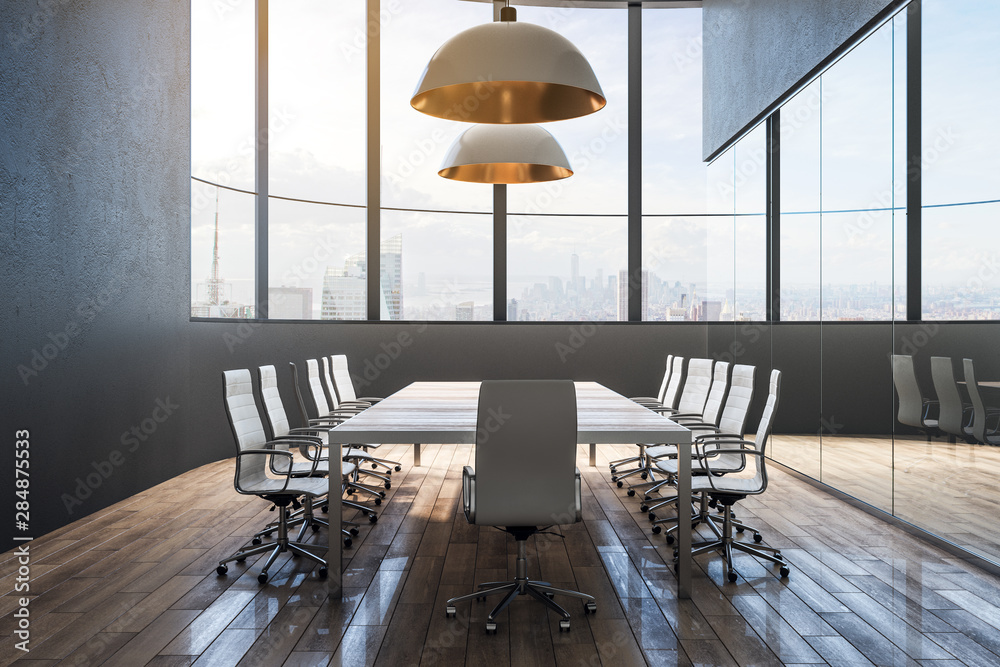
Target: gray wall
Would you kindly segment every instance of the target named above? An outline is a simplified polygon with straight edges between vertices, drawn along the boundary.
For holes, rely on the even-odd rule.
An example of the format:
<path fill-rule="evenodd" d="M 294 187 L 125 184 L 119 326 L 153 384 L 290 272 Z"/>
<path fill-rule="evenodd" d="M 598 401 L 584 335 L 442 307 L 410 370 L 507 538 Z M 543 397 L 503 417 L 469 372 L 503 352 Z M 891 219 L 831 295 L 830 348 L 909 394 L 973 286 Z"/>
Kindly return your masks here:
<path fill-rule="evenodd" d="M 703 111 L 703 155 L 708 159 L 735 136 L 762 118 L 765 111 L 788 91 L 812 76 L 836 49 L 865 27 L 889 6 L 900 4 L 896 0 L 703 0 L 703 64 L 704 70 Z"/>
<path fill-rule="evenodd" d="M 35 0 L 5 0 L 0 17 L 0 128 L 0 194 L 2 321 L 2 466 L 3 490 L 13 489 L 15 430 L 30 430 L 30 535 L 39 535 L 212 458 L 210 454 L 191 450 L 190 423 L 183 418 L 188 387 L 190 104 L 189 4 L 185 2 L 81 0 L 40 3 Z M 123 450 L 122 434 L 144 422 L 156 430 L 117 466 L 106 461 L 112 449 Z M 14 520 L 11 494 L 5 494 L 0 548 L 7 548 Z M 78 483 L 92 473 L 95 489 L 83 488 L 70 516 L 61 494 L 76 495 Z M 156 401 L 182 402 L 181 409 L 168 416 Z"/>

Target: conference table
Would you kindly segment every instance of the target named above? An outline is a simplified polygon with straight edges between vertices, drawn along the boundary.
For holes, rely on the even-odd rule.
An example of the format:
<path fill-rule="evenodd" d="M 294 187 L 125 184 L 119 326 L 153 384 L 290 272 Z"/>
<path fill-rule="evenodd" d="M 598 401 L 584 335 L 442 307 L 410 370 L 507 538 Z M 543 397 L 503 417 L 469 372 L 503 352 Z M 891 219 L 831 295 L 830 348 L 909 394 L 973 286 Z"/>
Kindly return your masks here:
<path fill-rule="evenodd" d="M 420 466 L 420 443 L 446 444 L 475 444 L 480 382 L 415 382 L 346 421 L 329 432 L 329 444 L 412 444 L 414 448 L 414 466 Z M 596 466 L 596 444 L 649 443 L 675 444 L 678 448 L 678 496 L 683 499 L 691 496 L 690 451 L 692 436 L 689 430 L 662 416 L 595 382 L 576 382 L 578 418 L 578 443 L 590 445 L 589 464 Z M 678 598 L 689 598 L 691 593 L 691 521 L 680 521 L 677 538 L 679 556 L 678 571 Z M 337 526 L 331 526 L 328 553 L 328 596 L 338 599 L 342 593 L 342 541 Z M 331 499 L 340 495 L 340 478 L 331 474 Z M 686 507 L 689 503 L 679 502 L 678 508 Z"/>

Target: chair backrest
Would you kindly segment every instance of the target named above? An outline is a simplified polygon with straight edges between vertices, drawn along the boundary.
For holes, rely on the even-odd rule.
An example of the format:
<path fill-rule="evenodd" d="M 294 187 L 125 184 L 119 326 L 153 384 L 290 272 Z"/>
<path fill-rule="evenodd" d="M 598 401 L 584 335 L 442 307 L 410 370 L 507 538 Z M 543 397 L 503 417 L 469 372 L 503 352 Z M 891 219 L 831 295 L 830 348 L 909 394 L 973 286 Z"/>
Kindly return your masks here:
<path fill-rule="evenodd" d="M 973 407 L 974 415 L 972 428 L 975 439 L 982 443 L 986 443 L 986 431 L 987 415 L 985 405 L 983 401 L 976 381 L 973 363 L 972 359 L 963 359 L 964 373 L 966 385 Z"/>
<path fill-rule="evenodd" d="M 320 357 L 319 360 L 322 385 L 329 405 L 331 410 L 335 410 L 339 407 L 339 403 L 332 378 L 330 357 Z"/>
<path fill-rule="evenodd" d="M 294 362 L 288 362 L 291 369 L 294 391 L 299 408 L 303 426 L 309 426 L 309 417 L 304 398 L 300 389 L 299 382 L 299 375 L 297 367 Z"/>
<path fill-rule="evenodd" d="M 753 479 L 757 482 L 749 486 L 757 488 L 750 494 L 761 493 L 767 488 L 767 480 L 765 458 L 767 441 L 770 435 L 779 399 L 780 390 L 781 370 L 773 369 L 770 374 L 768 395 L 754 441 L 754 448 L 763 455 L 755 458 L 751 463 L 755 466 Z"/>
<path fill-rule="evenodd" d="M 720 430 L 724 433 L 744 434 L 745 426 L 748 413 L 753 397 L 754 392 L 755 366 L 738 364 L 733 366 L 732 375 L 728 394 L 719 424 Z"/>
<path fill-rule="evenodd" d="M 729 384 L 729 368 L 730 364 L 727 362 L 717 362 L 715 365 L 711 387 L 702 413 L 703 421 L 717 426 L 722 411 L 723 403 Z"/>
<path fill-rule="evenodd" d="M 250 371 L 246 369 L 223 371 L 224 398 L 227 415 L 238 450 L 262 449 L 267 440 L 254 397 Z M 266 479 L 267 456 L 254 454 L 241 457 L 237 465 L 235 483 L 236 489 L 242 493 L 249 493 L 254 484 Z"/>
<path fill-rule="evenodd" d="M 682 393 L 677 408 L 679 412 L 703 414 L 703 412 L 712 381 L 713 359 L 692 359 L 688 362 L 686 376 Z"/>
<path fill-rule="evenodd" d="M 892 361 L 893 382 L 898 396 L 898 403 L 897 420 L 902 424 L 920 428 L 925 428 L 923 421 L 924 400 L 918 384 L 914 368 L 913 357 L 909 355 L 899 355 L 893 354 Z"/>
<path fill-rule="evenodd" d="M 315 409 L 317 413 L 317 417 L 321 417 L 329 414 L 331 410 L 323 385 L 320 362 L 316 359 L 306 359 L 307 375 L 307 385 Z"/>
<path fill-rule="evenodd" d="M 665 407 L 675 408 L 677 403 L 684 377 L 683 369 L 684 367 L 684 358 L 679 356 L 674 356 L 673 358 L 670 378 L 661 402 Z"/>
<path fill-rule="evenodd" d="M 482 382 L 479 396 L 475 458 L 476 484 L 476 525 L 515 526 L 523 527 L 575 523 L 578 515 L 575 474 L 577 449 L 577 409 L 574 382 L 567 380 L 503 380 Z"/>
<path fill-rule="evenodd" d="M 346 355 L 332 355 L 330 358 L 333 383 L 339 402 L 358 400 L 349 371 L 348 362 Z"/>
<path fill-rule="evenodd" d="M 673 355 L 668 355 L 666 362 L 665 369 L 660 388 L 657 395 L 657 399 L 662 405 L 665 397 L 671 376 Z"/>
<path fill-rule="evenodd" d="M 939 416 L 938 427 L 943 431 L 950 434 L 964 437 L 963 422 L 964 411 L 963 402 L 956 383 L 951 357 L 930 357 L 933 384 L 939 403 Z"/>
<path fill-rule="evenodd" d="M 280 437 L 288 434 L 291 429 L 283 405 L 278 387 L 276 370 L 273 365 L 259 367 L 259 390 L 264 408 L 264 414 L 272 437 Z"/>

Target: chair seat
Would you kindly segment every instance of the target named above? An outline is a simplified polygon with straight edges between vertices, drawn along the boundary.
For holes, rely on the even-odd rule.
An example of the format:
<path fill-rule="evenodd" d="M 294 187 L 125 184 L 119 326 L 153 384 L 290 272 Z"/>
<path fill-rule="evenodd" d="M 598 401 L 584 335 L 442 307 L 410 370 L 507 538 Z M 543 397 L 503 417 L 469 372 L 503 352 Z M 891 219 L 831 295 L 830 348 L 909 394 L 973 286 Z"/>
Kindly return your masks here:
<path fill-rule="evenodd" d="M 736 495 L 750 495 L 758 492 L 760 487 L 759 481 L 752 478 L 745 478 L 729 476 L 719 477 L 712 477 L 711 481 L 705 476 L 692 478 L 692 492 L 725 493 Z"/>
<path fill-rule="evenodd" d="M 733 454 L 723 454 L 711 458 L 709 464 L 709 468 L 706 468 L 704 460 L 700 459 L 692 459 L 691 468 L 693 473 L 697 474 L 699 473 L 704 474 L 707 469 L 710 469 L 716 472 L 729 472 L 742 470 L 743 464 L 743 457 Z M 668 459 L 670 460 L 657 461 L 655 465 L 660 470 L 669 474 L 676 475 L 678 471 L 678 467 L 676 459 Z"/>
<path fill-rule="evenodd" d="M 302 495 L 319 496 L 329 492 L 329 483 L 327 479 L 315 477 L 303 477 L 291 479 L 285 489 L 285 479 L 265 478 L 242 484 L 244 492 L 262 495 L 277 494 L 297 496 Z"/>

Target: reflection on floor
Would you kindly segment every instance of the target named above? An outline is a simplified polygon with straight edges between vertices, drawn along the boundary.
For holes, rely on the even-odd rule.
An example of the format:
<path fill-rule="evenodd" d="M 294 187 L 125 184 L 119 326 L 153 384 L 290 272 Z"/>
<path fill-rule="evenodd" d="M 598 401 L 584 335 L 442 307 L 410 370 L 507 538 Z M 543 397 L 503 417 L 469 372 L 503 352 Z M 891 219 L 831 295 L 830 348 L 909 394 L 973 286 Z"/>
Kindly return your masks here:
<path fill-rule="evenodd" d="M 718 559 L 698 557 L 693 601 L 678 601 L 665 538 L 652 536 L 635 500 L 610 483 L 606 461 L 633 452 L 634 446 L 600 447 L 599 468 L 588 468 L 582 448 L 579 461 L 585 482 L 583 523 L 561 528 L 565 539 L 544 534 L 531 539 L 529 572 L 598 596 L 596 616 L 575 613 L 570 633 L 560 633 L 555 618 L 536 602 L 516 602 L 501 616 L 496 637 L 483 634 L 487 604 L 462 604 L 454 621 L 445 618 L 443 600 L 471 589 L 476 581 L 513 576 L 514 543 L 502 532 L 468 526 L 459 507 L 461 466 L 472 459 L 472 447 L 426 446 L 423 468 L 412 468 L 408 447 L 393 447 L 389 457 L 404 461 L 375 526 L 364 525 L 345 566 L 345 598 L 327 601 L 323 584 L 301 559 L 282 559 L 266 587 L 256 583 L 257 563 L 231 567 L 229 577 L 216 577 L 214 565 L 272 517 L 265 502 L 232 491 L 232 460 L 208 464 L 32 542 L 31 660 L 36 664 L 177 665 L 423 665 L 638 665 L 919 664 L 1000 665 L 1000 581 L 774 468 L 768 493 L 741 503 L 738 514 L 761 529 L 767 542 L 782 549 L 793 570 L 786 581 L 748 556 L 738 557 L 739 582 L 726 583 Z M 0 665 L 19 657 L 12 640 L 16 560 L 10 551 L 0 557 L 0 580 L 7 595 L 0 597 Z"/>
<path fill-rule="evenodd" d="M 771 454 L 774 459 L 793 469 L 808 475 L 982 556 L 1000 562 L 1000 447 L 950 443 L 945 439 L 869 437 L 843 436 L 782 436 L 774 436 L 771 442 Z"/>

